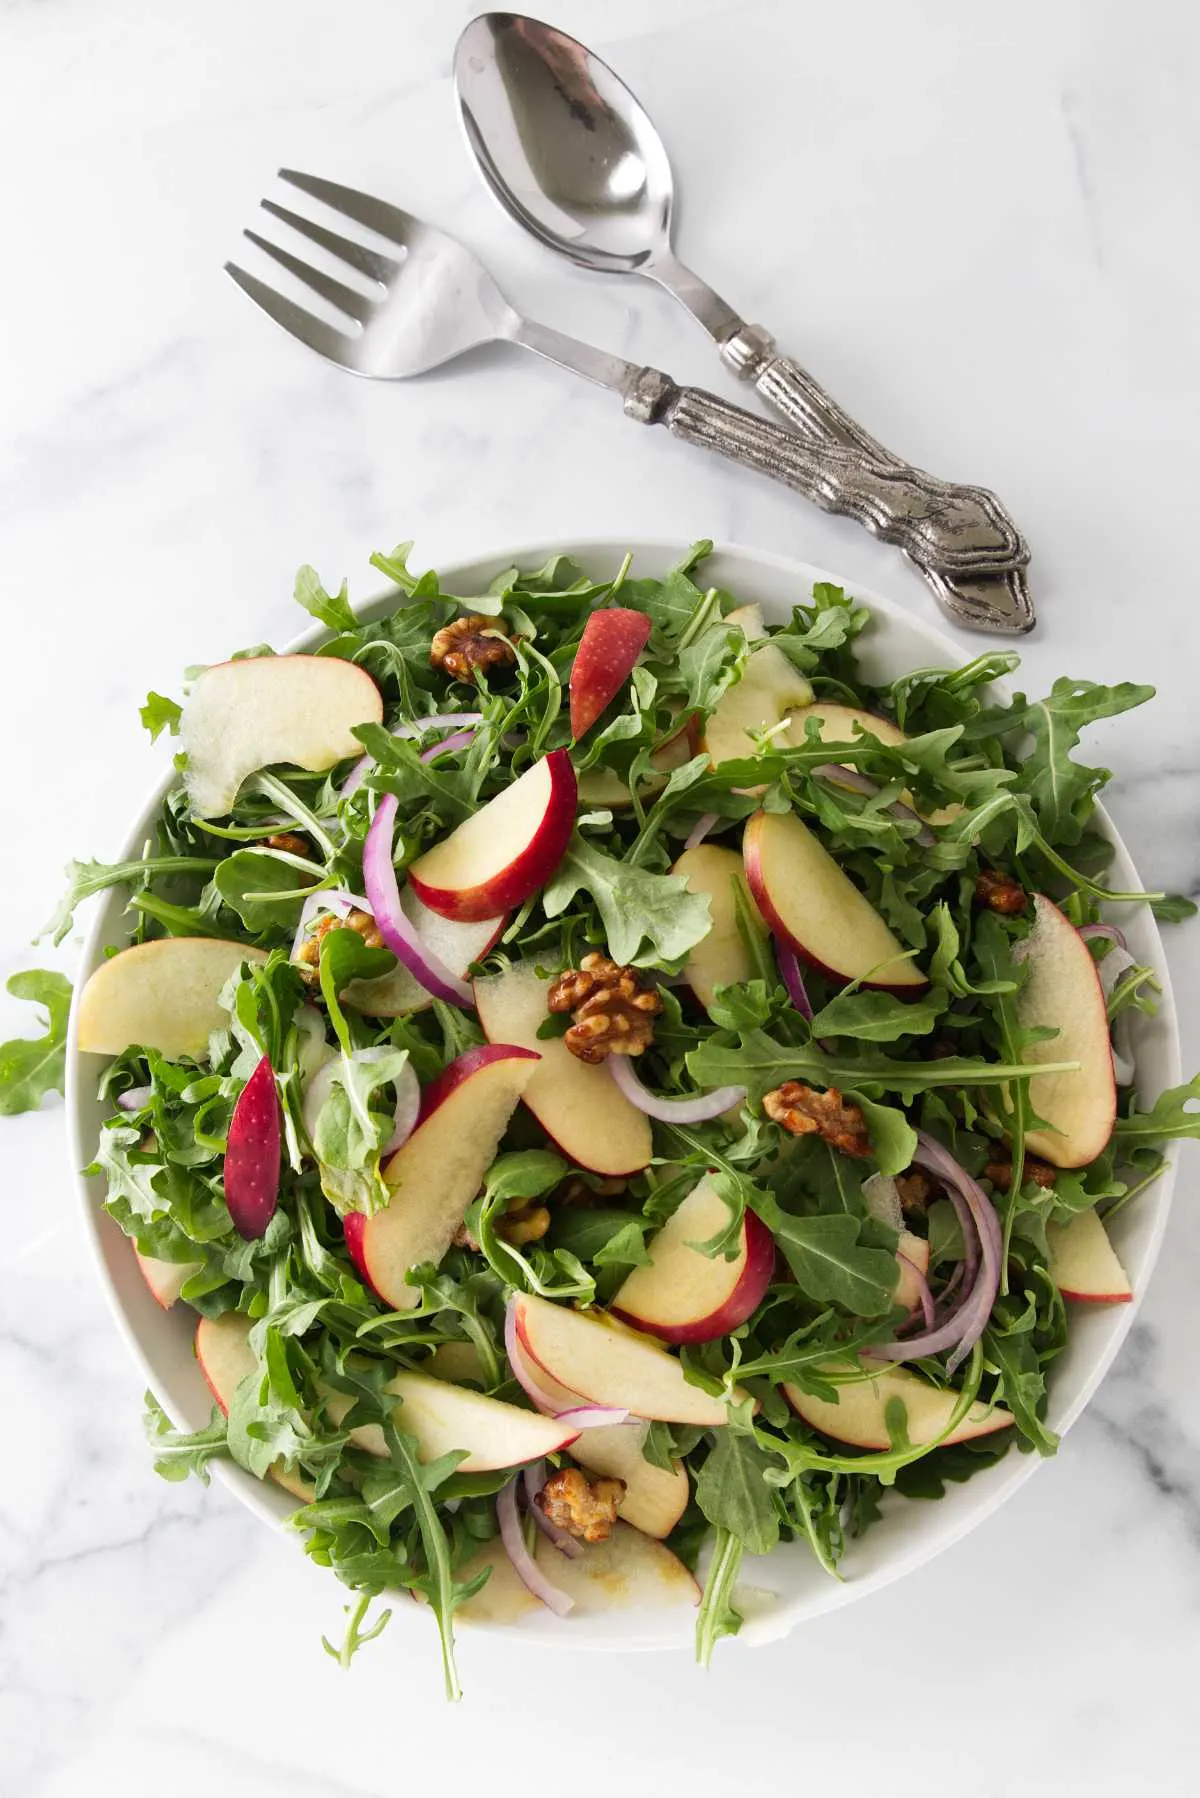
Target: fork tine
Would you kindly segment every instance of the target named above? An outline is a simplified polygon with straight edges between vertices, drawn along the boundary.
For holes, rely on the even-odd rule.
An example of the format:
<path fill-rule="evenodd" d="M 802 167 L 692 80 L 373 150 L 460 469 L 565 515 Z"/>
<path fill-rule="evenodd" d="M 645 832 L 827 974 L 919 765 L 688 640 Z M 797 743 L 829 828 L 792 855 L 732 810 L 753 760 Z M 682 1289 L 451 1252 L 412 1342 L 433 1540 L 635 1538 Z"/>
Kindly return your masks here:
<path fill-rule="evenodd" d="M 228 261 L 224 269 L 240 288 L 270 317 L 290 334 L 334 363 L 347 367 L 354 367 L 352 359 L 355 341 L 276 292 L 260 280 Z"/>
<path fill-rule="evenodd" d="M 335 278 L 313 268 L 302 260 L 254 231 L 246 229 L 243 235 L 307 286 L 343 313 L 364 325 L 375 310 L 375 302 L 365 295 L 347 286 Z"/>
<path fill-rule="evenodd" d="M 413 229 L 419 223 L 400 209 L 360 191 L 291 169 L 279 169 L 278 177 L 346 216 L 388 238 L 398 245 L 406 246 Z"/>
<path fill-rule="evenodd" d="M 340 260 L 371 279 L 386 285 L 398 271 L 400 263 L 320 225 L 268 199 L 261 202 L 263 209 Z"/>

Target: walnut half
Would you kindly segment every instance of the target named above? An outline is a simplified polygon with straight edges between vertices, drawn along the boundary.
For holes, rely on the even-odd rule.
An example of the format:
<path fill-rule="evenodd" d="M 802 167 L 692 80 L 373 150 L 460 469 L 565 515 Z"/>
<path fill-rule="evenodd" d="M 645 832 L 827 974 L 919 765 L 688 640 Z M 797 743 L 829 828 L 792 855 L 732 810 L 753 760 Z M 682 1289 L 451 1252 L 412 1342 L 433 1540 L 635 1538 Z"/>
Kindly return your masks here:
<path fill-rule="evenodd" d="M 872 1149 L 863 1112 L 859 1106 L 845 1100 L 835 1087 L 822 1091 L 795 1081 L 787 1081 L 780 1088 L 764 1095 L 763 1106 L 767 1116 L 794 1135 L 818 1134 L 833 1148 L 848 1156 L 869 1157 Z"/>
<path fill-rule="evenodd" d="M 610 1534 L 626 1489 L 626 1483 L 622 1479 L 603 1476 L 591 1479 L 578 1468 L 565 1467 L 552 1474 L 545 1483 L 535 1502 L 549 1522 L 580 1540 L 591 1543 L 605 1540 Z"/>
<path fill-rule="evenodd" d="M 512 641 L 491 619 L 480 615 L 470 615 L 458 619 L 435 633 L 431 641 L 430 660 L 432 666 L 463 682 L 475 682 L 477 670 L 515 665 L 516 654 Z"/>
<path fill-rule="evenodd" d="M 977 903 L 1001 915 L 1017 915 L 1023 913 L 1027 906 L 1027 896 L 1021 884 L 1013 877 L 992 869 L 981 869 L 975 881 L 975 898 Z"/>
<path fill-rule="evenodd" d="M 556 1014 L 572 1013 L 573 1023 L 564 1036 L 567 1047 L 579 1060 L 598 1064 L 611 1054 L 640 1055 L 653 1041 L 654 1017 L 663 1011 L 660 995 L 646 988 L 638 971 L 593 951 L 582 959 L 579 969 L 568 969 L 552 983 L 547 1000 L 549 1012 Z"/>

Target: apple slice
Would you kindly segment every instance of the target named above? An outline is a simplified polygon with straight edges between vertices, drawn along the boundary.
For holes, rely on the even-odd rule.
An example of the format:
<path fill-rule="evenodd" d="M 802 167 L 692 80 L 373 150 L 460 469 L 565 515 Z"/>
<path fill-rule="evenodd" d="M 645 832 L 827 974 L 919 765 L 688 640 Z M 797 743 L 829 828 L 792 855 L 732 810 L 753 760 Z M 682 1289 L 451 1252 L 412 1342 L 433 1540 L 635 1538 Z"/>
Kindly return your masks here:
<path fill-rule="evenodd" d="M 661 1543 L 627 1524 L 617 1523 L 607 1540 L 587 1546 L 577 1559 L 568 1559 L 541 1533 L 536 1539 L 535 1560 L 540 1570 L 575 1602 L 564 1624 L 569 1628 L 572 1620 L 618 1609 L 658 1610 L 699 1604 L 700 1588 L 681 1560 Z M 523 1584 L 498 1539 L 491 1540 L 475 1552 L 456 1572 L 456 1578 L 468 1582 L 486 1568 L 492 1569 L 482 1589 L 455 1610 L 456 1621 L 491 1625 L 515 1623 L 543 1608 Z"/>
<path fill-rule="evenodd" d="M 574 826 L 577 793 L 575 773 L 566 750 L 555 750 L 539 761 L 409 867 L 409 884 L 425 905 L 443 916 L 466 922 L 488 919 L 524 903 L 549 877 L 560 863 Z"/>
<path fill-rule="evenodd" d="M 361 745 L 352 733 L 354 726 L 383 721 L 383 697 L 371 676 L 355 664 L 332 656 L 266 655 L 219 663 L 205 670 L 194 683 L 181 712 L 180 740 L 187 757 L 184 779 L 192 816 L 203 819 L 222 817 L 231 810 L 242 782 L 257 769 L 284 763 L 311 771 L 327 770 L 345 758 L 361 753 Z"/>
<path fill-rule="evenodd" d="M 783 735 L 784 742 L 803 741 L 803 723 L 793 715 L 804 711 L 812 701 L 812 686 L 776 645 L 765 641 L 749 656 L 739 680 L 724 692 L 703 728 L 702 745 L 715 765 L 755 754 L 752 735 L 776 728 L 785 718 L 793 717 L 793 727 Z M 725 620 L 740 627 L 749 640 L 756 641 L 765 635 L 760 607 L 752 606 L 732 611 Z"/>
<path fill-rule="evenodd" d="M 467 923 L 447 918 L 425 906 L 407 885 L 400 891 L 400 906 L 433 956 L 459 978 L 465 977 L 471 967 L 488 954 L 506 926 L 508 913 Z M 433 997 L 401 962 L 393 970 L 374 979 L 351 981 L 340 996 L 345 1005 L 370 1017 L 398 1017 L 430 1007 Z"/>
<path fill-rule="evenodd" d="M 537 1032 L 548 1016 L 547 995 L 551 980 L 540 976 L 531 962 L 474 981 L 474 997 L 481 1025 L 490 1041 L 517 1044 L 539 1053 L 542 1060 L 523 1089 L 522 1100 L 574 1165 L 608 1176 L 628 1175 L 648 1165 L 653 1153 L 651 1122 L 623 1096 L 603 1065 L 585 1064 L 570 1052 L 561 1038 L 538 1039 Z"/>
<path fill-rule="evenodd" d="M 903 956 L 903 946 L 863 894 L 855 887 L 818 839 L 796 815 L 759 812 L 748 821 L 743 840 L 746 875 L 758 908 L 771 928 L 812 966 L 836 981 L 858 980 L 865 986 L 900 993 L 922 990 L 928 983 L 925 975 Z"/>
<path fill-rule="evenodd" d="M 1078 1062 L 1076 1071 L 1036 1076 L 1029 1082 L 1029 1105 L 1048 1127 L 1027 1132 L 1026 1149 L 1063 1169 L 1083 1166 L 1095 1159 L 1110 1142 L 1116 1111 L 1116 1091 L 1106 1003 L 1097 967 L 1084 940 L 1063 914 L 1044 894 L 1033 895 L 1033 924 L 1028 936 L 1015 946 L 1012 959 L 1027 966 L 1027 977 L 1016 998 L 1019 1022 L 1026 1027 L 1052 1027 L 1058 1034 L 1029 1045 L 1022 1054 L 1023 1063 Z"/>
<path fill-rule="evenodd" d="M 728 1225 L 729 1209 L 709 1176 L 704 1177 L 647 1245 L 649 1263 L 633 1268 L 610 1303 L 614 1313 L 629 1324 L 673 1344 L 705 1342 L 728 1334 L 748 1319 L 761 1302 L 771 1280 L 775 1262 L 775 1244 L 769 1229 L 749 1210 L 743 1218 L 739 1251 L 731 1261 L 722 1256 L 708 1257 L 692 1245 L 709 1240 Z"/>
<path fill-rule="evenodd" d="M 430 1462 L 455 1450 L 467 1452 L 456 1470 L 467 1475 L 523 1465 L 572 1446 L 579 1432 L 567 1421 L 561 1422 L 424 1373 L 407 1372 L 394 1375 L 384 1389 L 400 1401 L 395 1412 L 396 1426 L 417 1438 L 421 1462 Z M 384 1435 L 378 1424 L 354 1427 L 350 1438 L 365 1451 L 386 1459 L 389 1453 Z M 353 1399 L 331 1390 L 326 1399 L 326 1408 L 335 1425 L 352 1409 Z"/>
<path fill-rule="evenodd" d="M 612 607 L 593 612 L 587 620 L 569 677 L 571 736 L 576 743 L 584 736 L 619 692 L 630 675 L 651 633 L 652 622 L 646 614 L 628 608 Z"/>
<path fill-rule="evenodd" d="M 782 1388 L 790 1405 L 810 1426 L 835 1440 L 860 1448 L 886 1450 L 891 1445 L 886 1415 L 890 1403 L 898 1398 L 905 1407 L 907 1436 L 913 1447 L 933 1442 L 947 1426 L 959 1398 L 953 1390 L 935 1387 L 905 1367 L 890 1367 L 863 1379 L 848 1380 L 838 1387 L 839 1399 L 831 1404 L 786 1382 Z M 1007 1428 L 1014 1420 L 1006 1410 L 976 1402 L 946 1440 L 946 1445 L 963 1442 Z M 849 1373 L 855 1364 L 844 1363 L 837 1367 L 831 1363 L 829 1372 Z M 869 1364 L 859 1361 L 859 1369 Z"/>
<path fill-rule="evenodd" d="M 214 938 L 168 937 L 129 947 L 99 965 L 90 976 L 78 1000 L 77 1048 L 114 1057 L 134 1045 L 155 1049 L 169 1060 L 206 1055 L 210 1033 L 228 1027 L 230 1017 L 217 1002 L 226 981 L 243 962 L 265 962 L 265 952 L 243 944 Z"/>
<path fill-rule="evenodd" d="M 142 1254 L 134 1244 L 134 1254 L 139 1268 L 153 1297 L 164 1310 L 170 1309 L 180 1298 L 182 1287 L 193 1274 L 199 1272 L 204 1264 L 200 1261 L 174 1262 Z"/>
<path fill-rule="evenodd" d="M 765 938 L 768 934 L 747 887 L 743 858 L 735 851 L 713 844 L 703 843 L 682 853 L 670 873 L 686 880 L 689 892 L 709 896 L 712 922 L 707 935 L 693 948 L 684 969 L 684 979 L 702 1006 L 709 1010 L 718 986 L 747 982 L 754 977 L 754 964 L 739 927 L 736 891 L 740 888 L 746 902 L 745 911 L 754 928 Z"/>
<path fill-rule="evenodd" d="M 219 1409 L 228 1417 L 234 1395 L 243 1380 L 255 1374 L 258 1365 L 247 1341 L 253 1324 L 249 1318 L 239 1312 L 228 1312 L 216 1318 L 201 1317 L 197 1325 L 194 1341 L 195 1351 L 202 1374 Z M 268 1471 L 271 1479 L 306 1505 L 315 1501 L 315 1489 L 303 1475 L 276 1462 Z"/>
<path fill-rule="evenodd" d="M 1051 1277 L 1065 1299 L 1082 1302 L 1120 1303 L 1132 1301 L 1133 1294 L 1129 1280 L 1112 1246 L 1101 1220 L 1093 1209 L 1076 1213 L 1067 1224 L 1048 1223 L 1046 1229 Z"/>
<path fill-rule="evenodd" d="M 897 1253 L 899 1271 L 893 1294 L 893 1303 L 909 1311 L 920 1303 L 920 1290 L 918 1275 L 922 1280 L 927 1275 L 930 1261 L 930 1245 L 928 1240 L 904 1229 L 900 1233 Z"/>
<path fill-rule="evenodd" d="M 480 1356 L 473 1342 L 453 1340 L 439 1344 L 421 1369 L 430 1376 L 459 1385 L 470 1382 L 482 1387 L 488 1383 Z"/>
<path fill-rule="evenodd" d="M 715 1427 L 726 1422 L 726 1404 L 686 1381 L 680 1362 L 656 1342 L 596 1312 L 585 1313 L 530 1295 L 521 1295 L 516 1302 L 517 1331 L 523 1346 L 537 1364 L 561 1383 L 594 1403 L 623 1408 L 642 1418 Z M 736 1388 L 735 1401 L 745 1398 L 745 1393 Z"/>
<path fill-rule="evenodd" d="M 393 1192 L 387 1207 L 364 1220 L 358 1240 L 362 1270 L 373 1289 L 394 1309 L 409 1309 L 419 1303 L 420 1292 L 406 1281 L 410 1268 L 427 1262 L 440 1263 L 492 1163 L 512 1113 L 539 1060 L 537 1053 L 512 1044 L 492 1044 L 466 1051 L 423 1091 L 421 1114 L 413 1133 L 383 1168 L 384 1179 Z"/>
<path fill-rule="evenodd" d="M 274 1072 L 269 1057 L 262 1056 L 236 1100 L 230 1122 L 223 1168 L 223 1183 L 227 1207 L 237 1232 L 248 1241 L 263 1236 L 276 1210 L 279 1190 L 281 1147 L 281 1117 Z"/>

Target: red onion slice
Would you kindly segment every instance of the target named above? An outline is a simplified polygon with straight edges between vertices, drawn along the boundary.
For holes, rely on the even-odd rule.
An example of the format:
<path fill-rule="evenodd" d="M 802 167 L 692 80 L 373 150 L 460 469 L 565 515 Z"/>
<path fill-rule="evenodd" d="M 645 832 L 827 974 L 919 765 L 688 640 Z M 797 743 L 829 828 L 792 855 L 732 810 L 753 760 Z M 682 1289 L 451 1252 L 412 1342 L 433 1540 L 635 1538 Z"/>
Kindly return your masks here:
<path fill-rule="evenodd" d="M 796 950 L 776 936 L 775 947 L 778 966 L 792 1006 L 810 1024 L 815 1014 L 806 989 Z"/>
<path fill-rule="evenodd" d="M 128 1112 L 136 1112 L 148 1104 L 152 1096 L 152 1089 L 149 1085 L 132 1088 L 117 1096 L 116 1103 L 121 1110 Z"/>
<path fill-rule="evenodd" d="M 578 1559 L 583 1553 L 582 1544 L 564 1530 L 550 1521 L 536 1501 L 548 1477 L 544 1459 L 524 1469 L 522 1479 L 527 1505 L 536 1525 L 552 1544 L 569 1559 Z"/>
<path fill-rule="evenodd" d="M 935 1322 L 935 1310 L 933 1296 L 927 1280 L 923 1272 L 911 1258 L 902 1251 L 898 1250 L 896 1258 L 908 1271 L 917 1289 L 919 1302 L 918 1309 L 914 1316 L 920 1316 L 923 1320 L 926 1330 L 933 1330 Z"/>
<path fill-rule="evenodd" d="M 968 1285 L 967 1296 L 944 1322 L 919 1336 L 872 1347 L 870 1353 L 875 1359 L 910 1360 L 952 1349 L 946 1370 L 953 1374 L 984 1331 L 999 1289 L 1002 1237 L 998 1216 L 981 1188 L 945 1147 L 921 1130 L 912 1162 L 935 1174 L 952 1196 L 957 1193 L 965 1204 L 979 1239 L 980 1265 L 973 1284 Z"/>
<path fill-rule="evenodd" d="M 445 754 L 455 753 L 470 746 L 474 738 L 474 729 L 464 729 L 448 736 L 421 752 L 419 758 L 422 763 L 428 763 Z"/>
<path fill-rule="evenodd" d="M 402 909 L 393 858 L 393 835 L 398 802 L 393 794 L 382 794 L 364 844 L 363 869 L 367 898 L 384 942 L 428 993 L 443 1000 L 466 1008 L 473 1004 L 472 989 L 427 947 Z"/>
<path fill-rule="evenodd" d="M 341 794 L 343 798 L 351 796 L 362 784 L 374 762 L 374 758 L 369 754 L 364 754 L 354 763 L 342 785 Z"/>
<path fill-rule="evenodd" d="M 565 1616 L 574 1608 L 574 1600 L 554 1584 L 539 1568 L 527 1549 L 517 1506 L 518 1475 L 514 1477 L 497 1495 L 496 1512 L 502 1543 L 516 1573 L 529 1592 L 558 1616 Z"/>
<path fill-rule="evenodd" d="M 722 1087 L 692 1098 L 670 1099 L 655 1095 L 642 1085 L 627 1056 L 616 1054 L 608 1057 L 606 1064 L 617 1086 L 628 1100 L 645 1115 L 669 1123 L 692 1124 L 706 1122 L 745 1100 L 748 1089 L 738 1086 Z"/>
<path fill-rule="evenodd" d="M 296 960 L 313 918 L 321 911 L 326 911 L 339 918 L 345 918 L 354 908 L 370 914 L 371 908 L 365 898 L 341 888 L 330 888 L 309 894 L 302 906 L 289 955 L 291 960 Z"/>
<path fill-rule="evenodd" d="M 685 840 L 684 849 L 690 850 L 700 845 L 719 821 L 719 814 L 709 813 L 700 817 Z"/>
<path fill-rule="evenodd" d="M 536 1409 L 547 1416 L 556 1417 L 562 1408 L 558 1401 L 538 1380 L 519 1338 L 516 1321 L 515 1298 L 510 1298 L 506 1310 L 504 1332 L 505 1349 L 514 1376 Z"/>
<path fill-rule="evenodd" d="M 1102 922 L 1079 925 L 1078 934 L 1084 941 L 1099 940 L 1108 940 L 1124 951 L 1128 953 L 1128 943 L 1124 932 L 1117 926 Z M 1106 957 L 1106 961 L 1112 958 Z"/>
<path fill-rule="evenodd" d="M 394 1082 L 396 1093 L 393 1130 L 380 1152 L 382 1158 L 394 1153 L 408 1138 L 416 1124 L 421 1102 L 420 1083 L 411 1063 L 406 1064 Z M 317 1121 L 320 1112 L 331 1091 L 341 1058 L 335 1054 L 315 1073 L 305 1089 L 302 1106 L 303 1119 L 310 1142 L 314 1140 Z M 376 1062 L 385 1054 L 391 1052 L 383 1044 L 354 1050 L 350 1059 L 367 1065 Z"/>

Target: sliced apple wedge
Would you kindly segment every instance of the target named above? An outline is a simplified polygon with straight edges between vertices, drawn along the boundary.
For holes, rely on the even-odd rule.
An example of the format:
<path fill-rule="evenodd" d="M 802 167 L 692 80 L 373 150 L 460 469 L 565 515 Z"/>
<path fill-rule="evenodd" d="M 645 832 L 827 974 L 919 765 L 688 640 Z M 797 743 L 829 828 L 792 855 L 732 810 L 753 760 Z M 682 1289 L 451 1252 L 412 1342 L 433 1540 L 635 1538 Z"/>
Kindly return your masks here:
<path fill-rule="evenodd" d="M 448 1341 L 438 1345 L 433 1354 L 423 1365 L 422 1370 L 431 1376 L 458 1385 L 472 1383 L 481 1387 L 488 1384 L 482 1362 L 474 1343 L 465 1341 Z"/>
<path fill-rule="evenodd" d="M 647 1245 L 649 1263 L 633 1268 L 611 1301 L 612 1312 L 634 1327 L 672 1344 L 699 1343 L 727 1335 L 750 1317 L 761 1302 L 773 1275 L 776 1247 L 770 1231 L 752 1211 L 744 1213 L 739 1250 L 731 1261 L 721 1256 L 708 1257 L 692 1245 L 710 1240 L 729 1224 L 729 1209 L 710 1178 L 704 1177 Z"/>
<path fill-rule="evenodd" d="M 608 1176 L 630 1175 L 649 1164 L 653 1151 L 650 1121 L 622 1095 L 603 1065 L 588 1065 L 572 1055 L 561 1038 L 538 1039 L 537 1032 L 548 1016 L 547 996 L 550 980 L 539 975 L 534 964 L 524 963 L 474 981 L 474 996 L 481 1025 L 490 1041 L 521 1045 L 539 1054 L 542 1059 L 523 1089 L 522 1100 L 574 1165 Z"/>
<path fill-rule="evenodd" d="M 596 1312 L 585 1313 L 525 1294 L 516 1300 L 517 1329 L 522 1345 L 536 1363 L 569 1389 L 596 1403 L 627 1409 L 637 1417 L 713 1427 L 726 1422 L 725 1404 L 686 1381 L 681 1364 L 658 1343 Z M 735 1398 L 746 1397 L 738 1388 Z"/>
<path fill-rule="evenodd" d="M 686 879 L 689 892 L 709 896 L 712 922 L 708 933 L 692 950 L 684 969 L 684 979 L 702 1006 L 709 1009 L 718 986 L 747 982 L 754 977 L 754 964 L 739 927 L 736 894 L 739 888 L 745 900 L 745 912 L 752 926 L 765 939 L 768 933 L 748 889 L 742 856 L 735 851 L 716 845 L 704 843 L 682 853 L 671 870 L 672 875 Z"/>
<path fill-rule="evenodd" d="M 422 942 L 443 965 L 460 978 L 488 954 L 507 925 L 508 913 L 467 923 L 447 918 L 425 906 L 407 885 L 400 892 L 400 905 Z M 344 1004 L 365 1015 L 377 1017 L 398 1017 L 430 1007 L 433 997 L 399 961 L 394 969 L 374 979 L 352 981 L 341 995 Z"/>
<path fill-rule="evenodd" d="M 1079 1063 L 1077 1070 L 1034 1077 L 1029 1083 L 1029 1101 L 1034 1112 L 1048 1127 L 1027 1132 L 1026 1149 L 1063 1169 L 1084 1166 L 1096 1158 L 1109 1143 L 1116 1114 L 1116 1091 L 1106 1003 L 1097 967 L 1084 940 L 1060 910 L 1041 893 L 1033 896 L 1033 924 L 1028 936 L 1014 947 L 1014 960 L 1029 969 L 1016 1001 L 1019 1020 L 1024 1027 L 1053 1027 L 1058 1034 L 1028 1046 L 1021 1057 L 1026 1065 L 1049 1061 Z"/>
<path fill-rule="evenodd" d="M 911 1311 L 920 1301 L 919 1280 L 927 1276 L 930 1259 L 930 1245 L 928 1240 L 906 1230 L 901 1230 L 897 1253 L 899 1272 L 893 1294 L 893 1303 Z"/>
<path fill-rule="evenodd" d="M 493 1044 L 470 1050 L 456 1059 L 423 1093 L 420 1118 L 411 1136 L 382 1169 L 393 1196 L 387 1206 L 356 1227 L 362 1269 L 373 1289 L 395 1310 L 417 1305 L 420 1292 L 406 1281 L 409 1269 L 427 1262 L 439 1264 L 491 1165 L 511 1115 L 539 1060 L 536 1052 L 517 1045 Z"/>
<path fill-rule="evenodd" d="M 571 736 L 577 742 L 586 734 L 627 681 L 651 633 L 652 623 L 647 614 L 628 608 L 610 607 L 595 611 L 587 619 L 569 676 Z"/>
<path fill-rule="evenodd" d="M 265 962 L 265 952 L 240 943 L 203 937 L 169 937 L 131 946 L 95 968 L 78 999 L 77 1045 L 80 1050 L 114 1056 L 135 1045 L 154 1049 L 170 1060 L 205 1055 L 211 1033 L 228 1026 L 229 1017 L 217 1001 L 226 981 L 243 962 Z"/>
<path fill-rule="evenodd" d="M 1101 1220 L 1093 1209 L 1077 1213 L 1066 1225 L 1049 1223 L 1046 1230 L 1051 1277 L 1065 1299 L 1079 1302 L 1120 1303 L 1132 1301 L 1133 1294 L 1129 1279 L 1114 1250 Z"/>
<path fill-rule="evenodd" d="M 757 906 L 771 928 L 817 970 L 838 981 L 856 980 L 869 987 L 900 993 L 922 990 L 928 983 L 925 975 L 903 956 L 903 947 L 880 916 L 811 831 L 795 814 L 758 812 L 749 820 L 742 839 L 746 873 Z"/>
<path fill-rule="evenodd" d="M 194 1342 L 198 1364 L 219 1410 L 228 1417 L 234 1395 L 242 1381 L 256 1372 L 257 1363 L 248 1343 L 252 1322 L 242 1313 L 230 1312 L 216 1318 L 201 1317 L 197 1325 Z M 301 1474 L 276 1462 L 269 1470 L 270 1479 L 305 1504 L 314 1502 L 316 1494 L 312 1484 Z"/>
<path fill-rule="evenodd" d="M 551 876 L 561 860 L 574 826 L 577 793 L 575 773 L 566 750 L 555 750 L 539 761 L 409 867 L 409 886 L 427 907 L 447 917 L 468 923 L 490 918 L 522 904 Z"/>
<path fill-rule="evenodd" d="M 142 1254 L 134 1244 L 134 1253 L 138 1266 L 153 1297 L 163 1309 L 170 1309 L 180 1298 L 183 1285 L 195 1273 L 199 1272 L 203 1265 L 201 1261 L 174 1262 Z"/>
<path fill-rule="evenodd" d="M 184 705 L 180 725 L 181 745 L 187 756 L 184 778 L 192 815 L 203 820 L 223 816 L 231 810 L 242 782 L 252 773 L 274 764 L 286 764 L 312 771 L 325 771 L 344 758 L 361 753 L 361 745 L 352 733 L 354 726 L 383 721 L 383 699 L 372 677 L 355 664 L 332 656 L 266 655 L 220 663 L 205 670 L 195 682 Z"/>
<path fill-rule="evenodd" d="M 623 1480 L 626 1489 L 618 1507 L 618 1515 L 637 1530 L 660 1540 L 668 1536 L 686 1510 L 690 1491 L 688 1475 L 681 1462 L 675 1461 L 669 1471 L 646 1460 L 642 1449 L 650 1428 L 649 1422 L 629 1422 L 582 1431 L 569 1451 L 571 1457 L 590 1472 Z"/>
<path fill-rule="evenodd" d="M 837 1403 L 818 1398 L 789 1383 L 782 1388 L 791 1407 L 813 1428 L 839 1442 L 861 1448 L 886 1450 L 890 1445 L 886 1411 L 893 1400 L 899 1400 L 905 1407 L 907 1439 L 913 1446 L 928 1444 L 938 1438 L 947 1426 L 959 1397 L 953 1390 L 934 1387 L 907 1368 L 891 1367 L 863 1379 L 848 1379 L 839 1386 Z M 1006 1410 L 976 1402 L 946 1440 L 947 1445 L 963 1442 L 1007 1428 L 1014 1420 Z M 828 1372 L 845 1374 L 854 1371 L 853 1364 L 831 1365 Z M 867 1364 L 858 1362 L 859 1371 Z"/>
<path fill-rule="evenodd" d="M 755 754 L 753 735 L 776 728 L 784 719 L 793 718 L 793 729 L 784 734 L 784 741 L 803 741 L 802 720 L 796 717 L 812 703 L 812 686 L 775 644 L 765 641 L 750 654 L 739 680 L 724 692 L 703 728 L 702 745 L 715 765 Z M 760 608 L 748 606 L 728 615 L 726 622 L 738 625 L 752 642 L 764 634 Z"/>
<path fill-rule="evenodd" d="M 607 1540 L 587 1546 L 577 1559 L 567 1559 L 544 1535 L 537 1538 L 534 1558 L 540 1570 L 573 1600 L 573 1609 L 564 1621 L 567 1628 L 574 1619 L 617 1609 L 654 1610 L 698 1605 L 700 1594 L 698 1584 L 679 1558 L 657 1541 L 626 1524 L 618 1523 Z M 458 1571 L 456 1577 L 467 1582 L 486 1568 L 492 1569 L 483 1588 L 455 1611 L 456 1621 L 483 1624 L 512 1624 L 543 1608 L 524 1586 L 498 1540 L 489 1541 L 469 1558 Z"/>
<path fill-rule="evenodd" d="M 395 1374 L 384 1389 L 398 1401 L 394 1416 L 397 1427 L 417 1438 L 421 1462 L 431 1462 L 452 1451 L 465 1451 L 466 1458 L 458 1464 L 458 1471 L 468 1475 L 526 1464 L 571 1446 L 579 1433 L 568 1421 L 564 1423 L 424 1373 Z M 370 1453 L 387 1459 L 387 1442 L 379 1425 L 371 1424 L 356 1427 L 350 1432 L 353 1443 Z M 348 1414 L 354 1402 L 343 1394 L 329 1392 L 325 1406 L 335 1425 Z"/>

